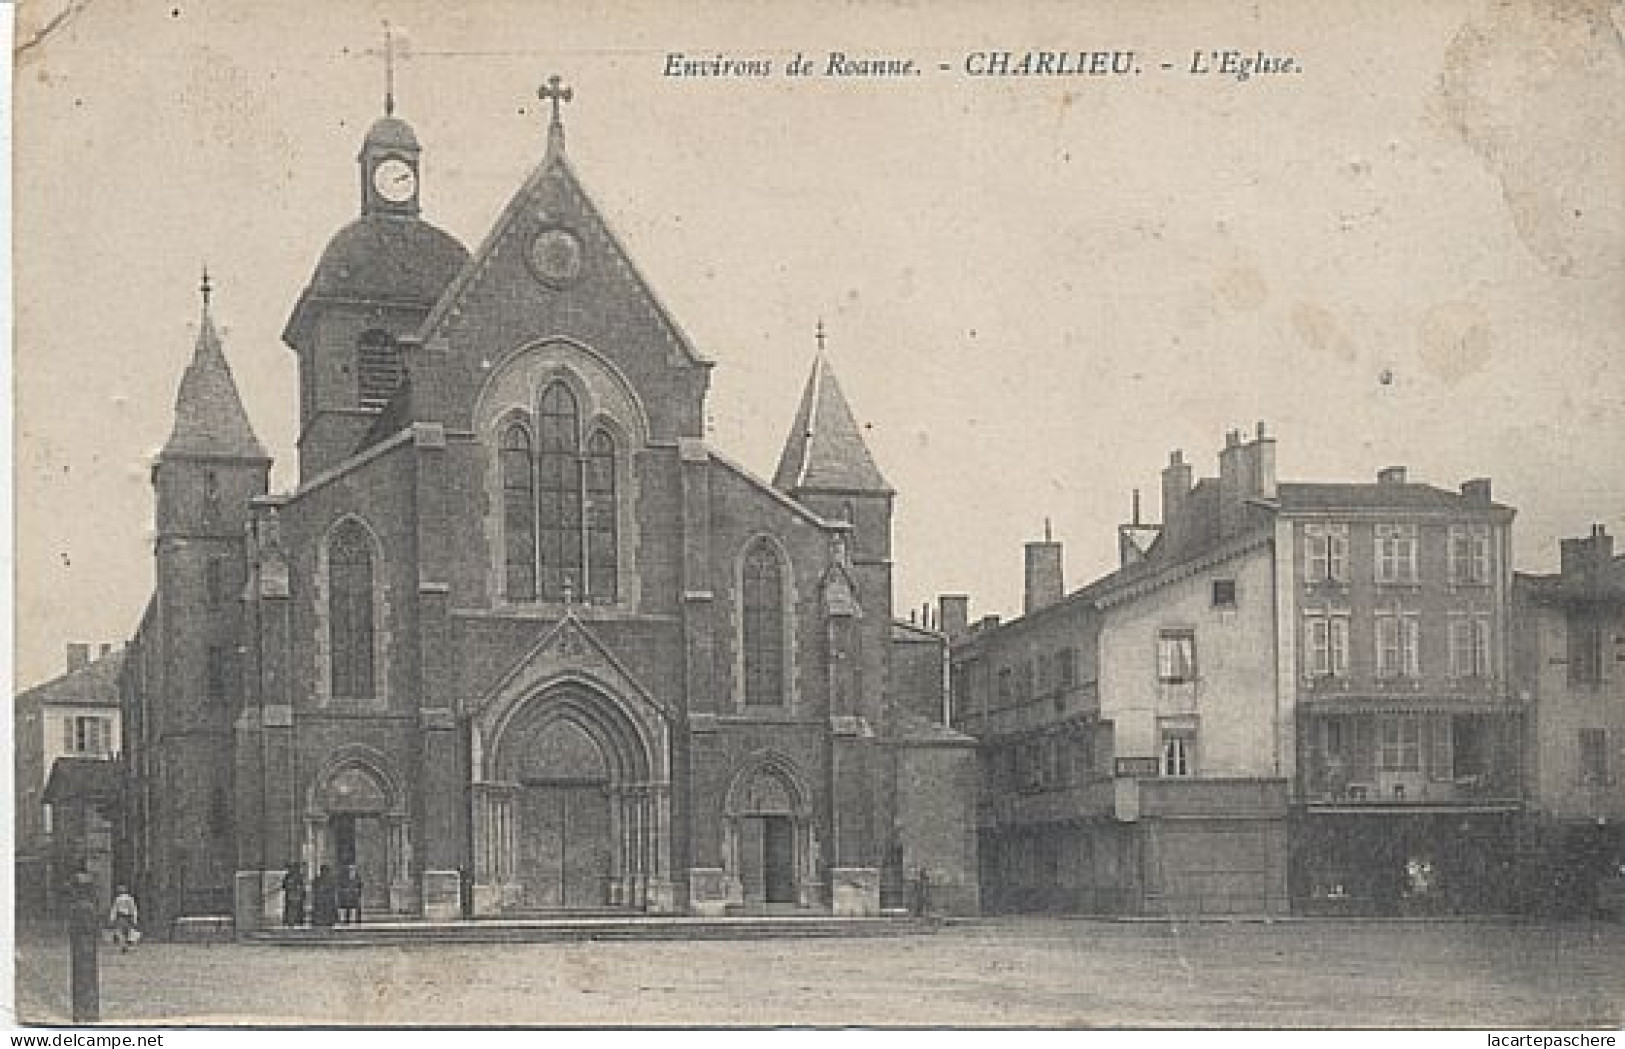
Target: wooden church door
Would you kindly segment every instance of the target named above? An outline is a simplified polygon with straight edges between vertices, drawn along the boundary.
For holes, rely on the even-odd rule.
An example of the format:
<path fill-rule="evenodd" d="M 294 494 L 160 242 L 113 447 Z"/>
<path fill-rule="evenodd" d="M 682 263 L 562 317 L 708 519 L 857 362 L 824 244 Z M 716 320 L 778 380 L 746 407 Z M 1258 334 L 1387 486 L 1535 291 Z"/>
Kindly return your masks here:
<path fill-rule="evenodd" d="M 524 784 L 520 800 L 520 865 L 525 887 L 525 907 L 549 909 L 599 908 L 607 904 L 607 886 L 611 871 L 611 832 L 608 795 L 604 781 L 543 781 Z"/>

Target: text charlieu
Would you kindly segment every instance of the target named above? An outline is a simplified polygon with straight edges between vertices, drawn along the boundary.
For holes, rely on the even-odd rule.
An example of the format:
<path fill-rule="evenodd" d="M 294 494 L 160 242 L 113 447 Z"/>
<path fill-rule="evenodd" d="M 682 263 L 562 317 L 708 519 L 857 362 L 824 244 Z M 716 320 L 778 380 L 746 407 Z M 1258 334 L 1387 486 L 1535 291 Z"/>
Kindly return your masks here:
<path fill-rule="evenodd" d="M 662 72 L 666 78 L 762 79 L 776 76 L 869 79 L 917 77 L 929 66 L 913 57 L 829 51 L 815 58 L 799 52 L 785 59 L 763 56 L 742 57 L 720 54 L 696 56 L 674 51 L 666 54 Z M 944 73 L 956 69 L 971 77 L 987 78 L 1106 77 L 1136 76 L 1144 71 L 1140 53 L 1134 50 L 1032 49 L 1028 50 L 970 50 L 957 64 L 942 62 L 935 67 Z M 1300 73 L 1304 70 L 1293 56 L 1237 49 L 1201 49 L 1192 51 L 1189 64 L 1181 67 L 1170 61 L 1157 62 L 1154 68 L 1197 76 L 1219 75 L 1243 82 L 1261 76 Z"/>

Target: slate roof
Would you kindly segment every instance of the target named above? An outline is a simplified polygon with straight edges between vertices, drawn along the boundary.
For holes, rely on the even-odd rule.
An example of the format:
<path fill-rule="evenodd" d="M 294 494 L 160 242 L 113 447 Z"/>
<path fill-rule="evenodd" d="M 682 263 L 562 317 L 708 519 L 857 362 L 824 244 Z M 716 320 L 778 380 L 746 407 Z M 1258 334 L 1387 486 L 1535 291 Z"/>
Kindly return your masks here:
<path fill-rule="evenodd" d="M 932 630 L 904 620 L 893 618 L 891 625 L 891 640 L 895 642 L 912 643 L 942 643 L 946 636 L 938 631 Z"/>
<path fill-rule="evenodd" d="M 70 800 L 100 802 L 117 801 L 121 793 L 117 763 L 107 759 L 63 756 L 55 759 L 44 789 L 43 799 L 48 805 Z"/>
<path fill-rule="evenodd" d="M 1474 502 L 1459 492 L 1418 483 L 1287 483 L 1278 484 L 1278 496 L 1282 510 L 1355 509 L 1384 509 L 1464 511 L 1484 508 L 1485 504 Z M 1487 506 L 1499 510 L 1510 509 L 1504 505 L 1492 502 Z"/>
<path fill-rule="evenodd" d="M 182 377 L 175 404 L 175 422 L 162 452 L 166 456 L 179 455 L 233 458 L 264 459 L 268 458 L 249 421 L 211 316 L 205 305 L 193 358 Z"/>
<path fill-rule="evenodd" d="M 19 707 L 26 701 L 38 703 L 43 706 L 98 706 L 115 707 L 119 705 L 118 678 L 125 659 L 125 652 L 121 648 L 95 660 L 85 666 L 24 691 L 17 696 Z"/>
<path fill-rule="evenodd" d="M 419 143 L 414 131 L 408 122 L 392 115 L 387 115 L 375 121 L 371 126 L 366 136 L 366 144 L 382 148 L 397 148 L 412 151 L 420 150 Z"/>
<path fill-rule="evenodd" d="M 338 231 L 329 241 L 301 301 L 307 298 L 380 299 L 432 306 L 458 275 L 470 257 L 468 251 L 454 236 L 419 218 L 386 213 L 361 216 Z"/>
<path fill-rule="evenodd" d="M 774 477 L 774 486 L 790 493 L 800 489 L 886 493 L 893 491 L 881 474 L 863 440 L 857 421 L 822 353 L 815 360 Z"/>

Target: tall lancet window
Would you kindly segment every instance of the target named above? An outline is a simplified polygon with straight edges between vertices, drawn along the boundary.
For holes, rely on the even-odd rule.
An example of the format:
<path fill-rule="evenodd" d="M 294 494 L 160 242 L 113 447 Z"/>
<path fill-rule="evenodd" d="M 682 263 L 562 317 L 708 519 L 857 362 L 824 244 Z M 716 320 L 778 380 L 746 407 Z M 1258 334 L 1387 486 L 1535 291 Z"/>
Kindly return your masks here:
<path fill-rule="evenodd" d="M 582 592 L 583 487 L 580 448 L 579 412 L 576 399 L 566 385 L 556 382 L 547 387 L 542 397 L 538 426 L 539 453 L 537 459 L 538 471 L 541 597 L 560 601 L 568 591 L 578 599 Z"/>
<path fill-rule="evenodd" d="M 769 541 L 757 540 L 747 551 L 742 570 L 742 635 L 744 690 L 744 702 L 750 706 L 779 706 L 785 701 L 785 613 L 783 564 Z"/>
<path fill-rule="evenodd" d="M 593 603 L 613 603 L 617 596 L 618 553 L 617 540 L 617 504 L 615 446 L 612 437 L 605 431 L 600 429 L 594 432 L 588 443 L 585 472 L 587 562 L 586 567 L 588 596 Z"/>
<path fill-rule="evenodd" d="M 328 560 L 330 650 L 332 694 L 336 699 L 371 699 L 375 692 L 374 641 L 374 566 L 370 535 L 358 521 L 348 519 L 335 529 L 329 541 Z"/>
<path fill-rule="evenodd" d="M 531 601 L 536 597 L 537 573 L 536 490 L 531 438 L 523 425 L 514 422 L 503 434 L 499 451 L 504 503 L 505 595 L 511 601 Z"/>

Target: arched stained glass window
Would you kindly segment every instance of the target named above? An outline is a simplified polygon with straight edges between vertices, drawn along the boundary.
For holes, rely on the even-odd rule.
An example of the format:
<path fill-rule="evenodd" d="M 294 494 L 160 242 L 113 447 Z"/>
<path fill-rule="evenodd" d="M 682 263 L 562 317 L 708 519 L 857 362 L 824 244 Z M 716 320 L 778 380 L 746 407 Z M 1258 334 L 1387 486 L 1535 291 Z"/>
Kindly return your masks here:
<path fill-rule="evenodd" d="M 579 414 L 576 398 L 564 384 L 554 382 L 543 393 L 538 424 L 539 453 L 537 458 L 541 596 L 551 600 L 563 599 L 567 587 L 578 599 L 582 591 L 582 550 L 583 498 L 581 468 Z"/>
<path fill-rule="evenodd" d="M 587 537 L 587 561 L 586 570 L 590 600 L 595 603 L 612 603 L 616 600 L 618 568 L 616 458 L 614 441 L 606 431 L 601 429 L 594 432 L 588 443 L 585 474 Z"/>
<path fill-rule="evenodd" d="M 499 453 L 504 505 L 505 595 L 509 600 L 528 601 L 536 598 L 537 574 L 536 491 L 530 434 L 523 425 L 514 422 L 503 434 Z"/>
<path fill-rule="evenodd" d="M 749 706 L 779 706 L 785 702 L 785 612 L 783 566 L 777 553 L 766 540 L 758 540 L 748 549 L 743 566 L 742 620 L 744 677 L 744 701 Z"/>
<path fill-rule="evenodd" d="M 330 649 L 332 693 L 335 698 L 364 699 L 374 696 L 374 627 L 373 610 L 374 566 L 370 537 L 364 526 L 354 520 L 347 520 L 335 529 L 329 541 L 328 562 Z"/>

